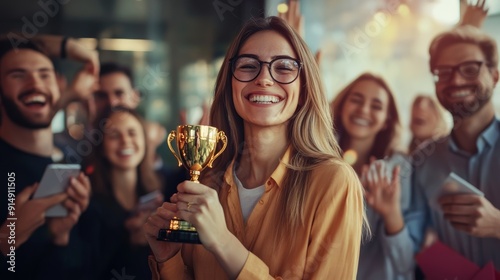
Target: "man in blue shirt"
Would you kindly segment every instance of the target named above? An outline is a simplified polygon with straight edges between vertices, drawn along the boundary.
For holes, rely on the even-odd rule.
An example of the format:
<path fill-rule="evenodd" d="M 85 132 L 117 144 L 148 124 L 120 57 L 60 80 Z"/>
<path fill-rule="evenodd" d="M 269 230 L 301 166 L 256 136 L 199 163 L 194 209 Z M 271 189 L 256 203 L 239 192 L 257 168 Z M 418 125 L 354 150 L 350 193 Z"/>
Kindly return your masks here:
<path fill-rule="evenodd" d="M 430 67 L 434 77 L 437 97 L 442 105 L 452 114 L 454 121 L 452 132 L 447 137 L 428 143 L 414 155 L 414 185 L 413 206 L 418 212 L 411 213 L 421 215 L 421 221 L 407 226 L 419 229 L 410 231 L 419 245 L 422 240 L 426 226 L 433 227 L 441 241 L 481 267 L 492 260 L 496 269 L 500 269 L 500 120 L 496 118 L 492 98 L 493 91 L 499 79 L 497 46 L 493 39 L 475 27 L 469 26 L 461 26 L 437 36 L 430 45 Z M 436 199 L 437 193 L 450 173 L 454 172 L 484 193 L 484 197 L 470 194 L 458 194 L 441 197 L 435 206 L 431 203 Z"/>

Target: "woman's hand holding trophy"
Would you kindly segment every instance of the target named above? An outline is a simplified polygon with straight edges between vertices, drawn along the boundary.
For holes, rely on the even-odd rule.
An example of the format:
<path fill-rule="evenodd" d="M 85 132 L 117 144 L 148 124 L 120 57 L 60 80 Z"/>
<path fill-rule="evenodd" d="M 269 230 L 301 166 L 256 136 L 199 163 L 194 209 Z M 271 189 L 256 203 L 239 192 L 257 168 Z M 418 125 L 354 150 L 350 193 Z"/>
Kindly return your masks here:
<path fill-rule="evenodd" d="M 202 125 L 182 125 L 177 127 L 177 131 L 171 131 L 168 137 L 167 142 L 171 151 L 178 161 L 179 166 L 183 166 L 190 171 L 191 178 L 191 182 L 185 182 L 179 185 L 179 194 L 175 195 L 171 198 L 171 203 L 165 202 L 161 208 L 165 209 L 163 218 L 171 222 L 167 225 L 157 225 L 161 226 L 157 232 L 157 239 L 164 241 L 201 244 L 196 228 L 185 219 L 196 220 L 197 216 L 193 213 L 206 211 L 208 207 L 213 207 L 210 203 L 211 200 L 218 199 L 215 191 L 208 187 L 200 184 L 198 180 L 202 170 L 207 167 L 211 167 L 214 160 L 225 150 L 227 143 L 227 139 L 225 133 L 214 127 Z M 177 138 L 177 142 L 178 153 L 175 152 L 171 145 L 171 141 Z M 216 153 L 217 144 L 219 140 L 223 143 L 222 149 Z M 218 209 L 223 215 L 222 209 Z"/>

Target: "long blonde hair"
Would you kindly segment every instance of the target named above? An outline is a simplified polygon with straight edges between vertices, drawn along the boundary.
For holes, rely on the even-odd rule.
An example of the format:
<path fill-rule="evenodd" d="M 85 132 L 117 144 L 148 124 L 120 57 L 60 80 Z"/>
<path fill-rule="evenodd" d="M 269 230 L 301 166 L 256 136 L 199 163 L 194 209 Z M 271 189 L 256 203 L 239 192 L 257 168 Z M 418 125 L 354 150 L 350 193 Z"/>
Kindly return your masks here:
<path fill-rule="evenodd" d="M 427 95 L 419 94 L 415 98 L 412 104 L 412 109 L 419 104 L 426 100 L 429 102 L 431 108 L 432 108 L 433 112 L 437 119 L 436 127 L 434 131 L 436 131 L 432 138 L 438 138 L 444 136 L 448 133 L 448 127 L 445 120 L 444 115 L 445 114 L 444 110 L 438 102 L 432 97 Z M 417 139 L 413 134 L 411 139 L 408 152 L 413 153 L 420 144 L 426 140 L 430 139 Z"/>
<path fill-rule="evenodd" d="M 237 113 L 234 106 L 232 95 L 232 75 L 230 67 L 230 59 L 238 55 L 239 50 L 249 37 L 258 32 L 270 30 L 278 33 L 285 37 L 303 64 L 300 74 L 301 89 L 299 106 L 288 124 L 287 133 L 290 140 L 291 154 L 290 161 L 282 188 L 283 192 L 279 199 L 280 215 L 276 220 L 278 234 L 283 233 L 293 233 L 304 221 L 303 205 L 307 194 L 307 183 L 312 169 L 326 161 L 339 162 L 341 157 L 338 144 L 331 129 L 333 125 L 328 102 L 322 85 L 318 66 L 312 54 L 303 40 L 286 22 L 277 17 L 252 19 L 244 26 L 229 48 L 217 78 L 214 99 L 210 114 L 210 124 L 228 133 L 228 142 L 227 149 L 215 163 L 213 168 L 203 175 L 217 185 L 222 183 L 222 175 L 232 161 L 236 160 L 240 157 L 244 144 L 243 120 Z"/>

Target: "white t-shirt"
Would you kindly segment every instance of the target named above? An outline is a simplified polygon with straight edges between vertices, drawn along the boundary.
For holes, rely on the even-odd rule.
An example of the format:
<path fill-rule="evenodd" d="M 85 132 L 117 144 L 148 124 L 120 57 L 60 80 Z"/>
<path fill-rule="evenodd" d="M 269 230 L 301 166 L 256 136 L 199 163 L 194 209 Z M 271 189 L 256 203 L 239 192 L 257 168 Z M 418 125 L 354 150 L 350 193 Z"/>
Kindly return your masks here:
<path fill-rule="evenodd" d="M 245 189 L 240 181 L 237 177 L 235 172 L 233 171 L 235 182 L 238 188 L 238 192 L 244 220 L 246 222 L 252 211 L 264 192 L 265 192 L 265 185 L 260 186 L 252 189 Z"/>

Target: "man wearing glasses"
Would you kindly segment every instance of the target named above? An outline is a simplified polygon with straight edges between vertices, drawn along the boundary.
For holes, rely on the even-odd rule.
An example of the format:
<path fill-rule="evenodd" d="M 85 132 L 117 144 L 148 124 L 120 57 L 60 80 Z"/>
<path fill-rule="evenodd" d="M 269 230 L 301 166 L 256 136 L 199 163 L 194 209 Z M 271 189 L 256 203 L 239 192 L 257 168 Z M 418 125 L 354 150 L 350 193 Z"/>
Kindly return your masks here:
<path fill-rule="evenodd" d="M 434 77 L 437 99 L 453 115 L 454 125 L 450 135 L 442 139 L 429 143 L 416 153 L 414 160 L 414 186 L 413 205 L 422 217 L 420 227 L 424 229 L 428 226 L 433 227 L 438 234 L 439 240 L 481 267 L 492 261 L 496 269 L 500 271 L 500 120 L 496 118 L 492 98 L 493 91 L 499 79 L 497 46 L 493 39 L 478 29 L 471 26 L 462 26 L 437 36 L 430 45 L 430 66 Z M 456 194 L 439 197 L 436 204 L 431 203 L 438 195 L 438 191 L 452 171 L 484 193 L 484 197 L 470 194 Z M 413 236 L 418 244 L 423 240 L 423 230 L 421 236 Z"/>

